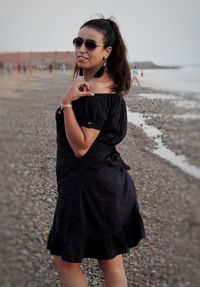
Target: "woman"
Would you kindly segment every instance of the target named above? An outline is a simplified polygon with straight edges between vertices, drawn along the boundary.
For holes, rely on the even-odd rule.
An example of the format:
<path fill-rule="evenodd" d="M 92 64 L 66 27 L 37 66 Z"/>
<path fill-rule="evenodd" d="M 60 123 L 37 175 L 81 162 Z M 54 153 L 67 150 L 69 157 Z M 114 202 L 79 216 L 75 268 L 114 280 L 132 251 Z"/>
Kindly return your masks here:
<path fill-rule="evenodd" d="M 72 41 L 75 47 L 76 61 L 74 76 L 83 75 L 83 79 L 74 82 L 64 96 L 61 105 L 56 112 L 57 130 L 57 163 L 56 167 L 58 186 L 58 196 L 53 225 L 49 235 L 47 247 L 54 256 L 54 262 L 60 276 L 62 285 L 66 287 L 78 286 L 83 287 L 88 286 L 80 267 L 83 258 L 97 258 L 103 273 L 106 286 L 127 286 L 127 281 L 123 265 L 122 254 L 129 251 L 129 247 L 134 247 L 144 236 L 143 222 L 138 210 L 137 201 L 134 184 L 127 171 L 128 167 L 121 158 L 115 147 L 124 137 L 126 133 L 127 123 L 126 107 L 123 97 L 129 90 L 131 81 L 130 71 L 126 57 L 126 48 L 117 25 L 112 19 L 94 19 L 83 24 L 77 37 Z"/>

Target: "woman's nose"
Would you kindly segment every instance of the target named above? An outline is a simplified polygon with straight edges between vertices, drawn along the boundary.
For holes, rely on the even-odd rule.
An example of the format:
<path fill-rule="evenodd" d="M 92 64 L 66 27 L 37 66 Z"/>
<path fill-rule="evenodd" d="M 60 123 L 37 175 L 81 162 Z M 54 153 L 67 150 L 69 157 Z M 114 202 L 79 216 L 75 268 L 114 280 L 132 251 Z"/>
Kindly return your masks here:
<path fill-rule="evenodd" d="M 84 43 L 80 46 L 79 51 L 82 52 L 86 52 L 86 50 L 85 43 Z"/>

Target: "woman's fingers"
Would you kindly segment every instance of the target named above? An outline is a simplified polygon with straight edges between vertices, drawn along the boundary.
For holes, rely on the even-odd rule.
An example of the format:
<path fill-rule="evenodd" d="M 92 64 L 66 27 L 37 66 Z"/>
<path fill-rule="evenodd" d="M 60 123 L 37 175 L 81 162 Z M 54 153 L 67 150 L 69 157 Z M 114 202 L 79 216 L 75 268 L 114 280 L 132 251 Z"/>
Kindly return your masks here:
<path fill-rule="evenodd" d="M 84 85 L 82 85 L 79 87 L 79 91 L 83 92 L 86 88 L 85 89 Z"/>
<path fill-rule="evenodd" d="M 94 93 L 91 92 L 90 86 L 87 82 L 83 81 L 79 82 L 77 82 L 73 85 L 71 87 L 65 95 L 63 99 L 63 103 L 67 102 L 71 102 L 76 100 L 81 97 L 88 96 L 94 96 Z"/>
<path fill-rule="evenodd" d="M 87 82 L 83 81 L 80 83 L 79 82 L 78 88 L 81 92 L 86 91 L 90 91 L 90 86 Z"/>
<path fill-rule="evenodd" d="M 94 93 L 91 92 L 90 86 L 87 82 L 83 81 L 79 83 L 78 88 L 80 92 L 80 97 L 87 96 L 94 96 Z"/>

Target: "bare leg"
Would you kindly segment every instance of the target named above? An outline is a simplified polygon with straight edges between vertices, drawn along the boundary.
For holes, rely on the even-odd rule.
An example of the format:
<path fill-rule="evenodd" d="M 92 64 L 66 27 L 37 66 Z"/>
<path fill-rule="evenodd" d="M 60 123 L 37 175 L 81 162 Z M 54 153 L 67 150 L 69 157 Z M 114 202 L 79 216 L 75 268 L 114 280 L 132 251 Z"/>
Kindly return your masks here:
<path fill-rule="evenodd" d="M 54 256 L 54 264 L 59 274 L 61 282 L 61 286 L 64 287 L 88 287 L 87 281 L 86 280 L 81 270 L 80 269 L 80 263 L 70 263 L 62 260 L 60 256 Z"/>
<path fill-rule="evenodd" d="M 135 76 L 136 81 L 138 86 L 140 86 L 138 78 Z"/>
<path fill-rule="evenodd" d="M 127 287 L 127 280 L 123 264 L 123 260 L 122 255 L 119 255 L 114 258 L 109 260 L 99 260 L 99 265 L 102 270 L 105 282 L 105 286 L 108 287 Z"/>

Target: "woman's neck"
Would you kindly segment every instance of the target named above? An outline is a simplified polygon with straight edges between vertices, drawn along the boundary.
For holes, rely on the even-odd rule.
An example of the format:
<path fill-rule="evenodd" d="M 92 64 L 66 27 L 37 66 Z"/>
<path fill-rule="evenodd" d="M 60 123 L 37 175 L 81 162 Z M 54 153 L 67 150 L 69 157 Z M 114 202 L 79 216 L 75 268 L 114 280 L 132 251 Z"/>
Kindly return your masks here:
<path fill-rule="evenodd" d="M 108 93 L 112 92 L 113 86 L 113 81 L 110 77 L 108 73 L 105 71 L 102 76 L 98 78 L 94 77 L 94 73 L 93 72 L 92 76 L 90 72 L 86 73 L 84 73 L 84 80 L 88 82 L 90 84 L 91 90 L 92 92 L 97 93 Z"/>
<path fill-rule="evenodd" d="M 83 77 L 85 81 L 88 81 L 92 79 L 93 77 L 93 72 L 91 71 L 84 71 L 83 73 Z"/>
<path fill-rule="evenodd" d="M 91 69 L 93 70 L 84 70 L 83 73 L 83 77 L 85 81 L 89 81 L 94 78 L 94 76 L 97 70 L 95 69 Z"/>

